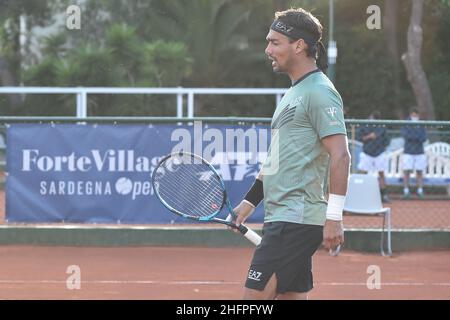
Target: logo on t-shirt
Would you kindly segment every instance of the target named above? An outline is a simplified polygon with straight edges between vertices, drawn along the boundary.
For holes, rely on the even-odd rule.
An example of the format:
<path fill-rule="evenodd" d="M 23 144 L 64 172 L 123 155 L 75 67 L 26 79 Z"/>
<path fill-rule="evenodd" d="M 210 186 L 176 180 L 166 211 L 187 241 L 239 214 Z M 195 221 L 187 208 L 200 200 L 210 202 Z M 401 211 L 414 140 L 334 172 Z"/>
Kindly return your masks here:
<path fill-rule="evenodd" d="M 328 107 L 330 108 L 326 108 L 326 112 L 332 117 L 336 117 L 335 116 L 337 112 L 337 107 Z"/>
<path fill-rule="evenodd" d="M 294 99 L 294 101 L 290 104 L 293 106 L 297 105 L 302 103 L 303 99 L 303 97 L 301 96 Z"/>

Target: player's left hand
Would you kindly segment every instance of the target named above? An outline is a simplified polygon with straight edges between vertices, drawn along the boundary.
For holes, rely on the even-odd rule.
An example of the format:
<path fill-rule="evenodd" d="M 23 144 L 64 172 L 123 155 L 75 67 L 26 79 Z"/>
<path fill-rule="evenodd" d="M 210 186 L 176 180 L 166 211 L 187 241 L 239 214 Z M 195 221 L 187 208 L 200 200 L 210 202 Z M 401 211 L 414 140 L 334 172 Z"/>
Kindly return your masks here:
<path fill-rule="evenodd" d="M 229 220 L 233 222 L 238 226 L 243 223 L 245 223 L 246 219 L 255 211 L 255 208 L 246 202 L 245 201 L 241 201 L 239 205 L 234 208 L 233 210 L 236 216 L 236 219 L 232 219 L 231 213 L 228 217 L 227 220 Z M 228 228 L 234 230 L 232 231 L 239 232 L 235 229 L 233 229 L 229 227 Z"/>
<path fill-rule="evenodd" d="M 336 248 L 344 243 L 344 236 L 343 225 L 342 221 L 326 220 L 323 231 L 323 243 L 324 247 L 328 250 L 336 250 Z"/>

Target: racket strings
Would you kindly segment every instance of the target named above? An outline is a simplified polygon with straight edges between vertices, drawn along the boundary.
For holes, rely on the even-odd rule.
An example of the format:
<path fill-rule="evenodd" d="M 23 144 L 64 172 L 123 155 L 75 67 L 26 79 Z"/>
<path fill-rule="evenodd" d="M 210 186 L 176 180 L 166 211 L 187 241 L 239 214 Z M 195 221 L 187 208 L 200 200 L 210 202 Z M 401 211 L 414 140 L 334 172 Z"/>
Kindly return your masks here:
<path fill-rule="evenodd" d="M 213 180 L 208 180 L 209 184 L 205 185 L 200 185 L 200 183 L 194 179 L 193 182 L 195 183 L 189 188 L 184 188 L 180 190 L 180 187 L 183 186 L 183 182 L 190 180 L 192 172 L 187 172 L 187 170 L 180 170 L 179 175 L 177 178 L 179 182 L 177 185 L 177 192 L 181 192 L 181 193 L 185 192 L 184 198 L 188 197 L 191 199 L 197 197 L 200 199 L 200 204 L 207 203 L 212 203 L 216 199 L 221 197 L 222 191 L 221 189 L 213 188 L 218 184 Z M 203 190 L 207 192 L 203 195 L 198 195 L 196 191 L 197 190 Z M 203 170 L 198 173 L 200 174 L 205 171 Z M 197 189 L 198 187 L 202 187 L 201 189 Z M 182 196 L 177 200 L 181 200 Z M 171 192 L 176 191 L 172 189 Z"/>
<path fill-rule="evenodd" d="M 186 214 L 194 216 L 207 216 L 215 212 L 219 209 L 221 203 L 216 203 L 222 200 L 222 191 L 217 189 L 218 185 L 212 179 L 200 181 L 198 177 L 199 169 L 195 164 L 196 170 L 191 170 L 195 168 L 184 168 L 177 171 L 177 174 L 171 174 L 172 183 L 166 183 L 160 185 L 161 193 L 167 200 L 167 202 L 177 210 Z"/>
<path fill-rule="evenodd" d="M 188 193 L 191 198 L 198 197 L 197 204 L 202 208 L 207 205 L 212 207 L 213 212 L 217 210 L 221 203 L 218 204 L 216 203 L 217 199 L 220 199 L 220 203 L 222 200 L 222 192 L 219 181 L 211 174 L 211 178 L 207 180 L 200 181 L 201 178 L 190 188 L 183 189 Z M 182 172 L 186 174 L 185 175 L 183 181 L 190 178 L 187 172 Z M 204 170 L 198 173 L 196 174 L 203 174 Z M 210 168 L 205 166 L 203 169 L 208 169 Z M 200 195 L 196 193 L 200 191 Z M 216 204 L 217 207 L 214 207 L 214 204 Z M 207 172 L 210 173 L 211 171 Z"/>
<path fill-rule="evenodd" d="M 169 158 L 158 168 L 156 172 L 157 191 L 162 199 L 170 206 L 181 213 L 195 217 L 204 217 L 209 216 L 215 213 L 220 209 L 224 197 L 221 183 L 219 179 L 209 166 L 203 162 L 197 163 L 193 162 L 193 158 L 183 155 L 182 158 L 174 156 Z"/>
<path fill-rule="evenodd" d="M 174 179 L 170 184 L 166 181 L 159 186 L 159 190 L 160 194 L 165 200 L 169 204 L 175 209 L 184 213 L 197 216 L 206 216 L 216 211 L 219 207 L 214 206 L 214 201 L 221 197 L 221 190 L 214 190 L 211 186 L 199 185 L 197 182 L 188 186 L 184 185 L 192 177 L 182 169 L 178 174 L 180 174 L 170 178 Z M 203 190 L 209 190 L 212 192 L 200 192 Z"/>

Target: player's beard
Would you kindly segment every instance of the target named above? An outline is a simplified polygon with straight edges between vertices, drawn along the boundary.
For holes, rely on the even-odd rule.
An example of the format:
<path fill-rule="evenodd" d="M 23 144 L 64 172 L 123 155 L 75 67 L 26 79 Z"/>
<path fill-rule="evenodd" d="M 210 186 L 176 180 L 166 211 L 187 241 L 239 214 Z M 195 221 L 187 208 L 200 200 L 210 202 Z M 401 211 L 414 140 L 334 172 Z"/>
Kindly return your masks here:
<path fill-rule="evenodd" d="M 278 61 L 280 60 L 269 56 L 269 59 L 271 59 L 271 65 L 274 73 L 287 73 L 288 69 L 288 65 L 289 66 L 291 62 L 289 61 L 291 60 L 289 56 L 285 56 L 283 60 L 284 60 L 284 63 L 282 64 Z"/>
<path fill-rule="evenodd" d="M 279 71 L 279 67 L 277 62 L 273 60 L 272 62 L 271 60 L 271 64 L 272 66 L 273 72 L 278 73 Z"/>

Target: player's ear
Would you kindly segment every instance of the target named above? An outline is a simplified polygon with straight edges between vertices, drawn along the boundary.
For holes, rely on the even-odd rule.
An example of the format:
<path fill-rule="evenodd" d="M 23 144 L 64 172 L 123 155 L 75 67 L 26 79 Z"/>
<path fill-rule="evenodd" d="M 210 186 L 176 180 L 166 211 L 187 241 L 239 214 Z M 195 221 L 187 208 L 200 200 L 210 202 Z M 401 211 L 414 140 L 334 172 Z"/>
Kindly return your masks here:
<path fill-rule="evenodd" d="M 297 54 L 301 53 L 302 51 L 306 50 L 307 46 L 306 42 L 302 39 L 300 39 L 296 41 L 296 49 L 295 49 Z"/>

